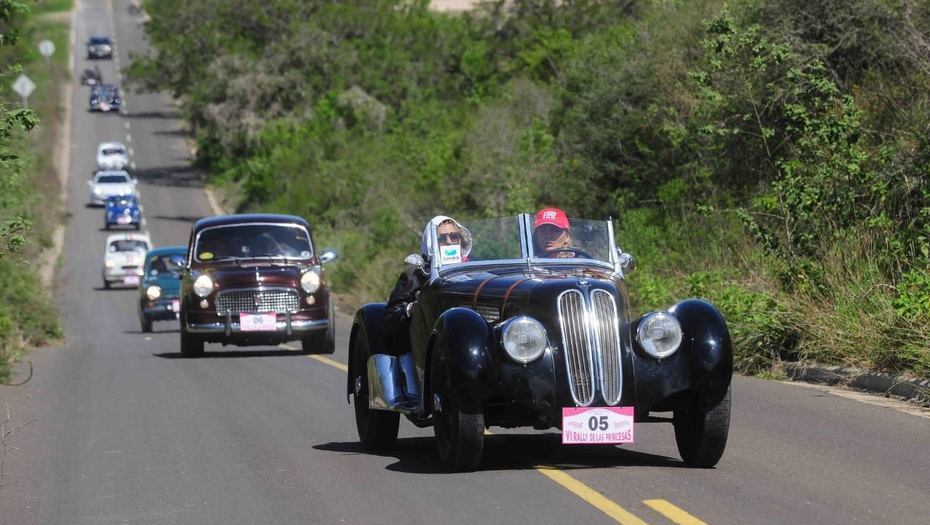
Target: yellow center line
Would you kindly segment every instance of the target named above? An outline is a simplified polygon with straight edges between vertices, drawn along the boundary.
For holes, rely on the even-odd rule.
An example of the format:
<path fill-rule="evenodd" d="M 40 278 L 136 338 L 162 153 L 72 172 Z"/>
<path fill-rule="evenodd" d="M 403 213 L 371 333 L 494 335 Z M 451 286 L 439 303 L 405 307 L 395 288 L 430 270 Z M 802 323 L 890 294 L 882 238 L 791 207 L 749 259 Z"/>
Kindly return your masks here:
<path fill-rule="evenodd" d="M 534 466 L 535 470 L 554 481 L 616 521 L 623 525 L 647 525 L 645 522 L 619 505 L 570 475 L 554 467 L 548 466 Z"/>
<path fill-rule="evenodd" d="M 554 481 L 583 500 L 615 520 L 622 525 L 649 525 L 642 520 L 619 505 L 601 494 L 592 488 L 556 467 L 540 465 L 532 468 Z M 490 430 L 485 429 L 484 435 L 495 435 Z"/>
<path fill-rule="evenodd" d="M 644 500 L 643 503 L 672 521 L 680 525 L 707 525 L 705 522 L 691 515 L 682 509 L 665 500 L 659 499 L 652 499 L 650 500 Z"/>
<path fill-rule="evenodd" d="M 347 365 L 329 358 L 319 355 L 309 355 L 309 357 L 318 361 L 336 368 L 344 372 L 348 372 L 348 368 Z"/>
<path fill-rule="evenodd" d="M 347 365 L 333 359 L 325 357 L 321 355 L 309 355 L 308 357 L 338 369 L 344 372 L 348 372 L 348 367 Z M 288 350 L 295 351 L 300 350 L 287 344 L 280 344 L 279 346 Z"/>

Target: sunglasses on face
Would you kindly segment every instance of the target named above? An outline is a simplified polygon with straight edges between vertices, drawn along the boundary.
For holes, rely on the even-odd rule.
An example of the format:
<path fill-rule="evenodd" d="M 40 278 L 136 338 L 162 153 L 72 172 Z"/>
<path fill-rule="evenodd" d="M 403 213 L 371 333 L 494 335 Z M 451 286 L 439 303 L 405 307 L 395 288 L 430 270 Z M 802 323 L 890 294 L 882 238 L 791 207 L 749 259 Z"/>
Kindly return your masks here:
<path fill-rule="evenodd" d="M 438 240 L 441 242 L 453 243 L 457 243 L 461 241 L 461 235 L 458 233 L 448 233 L 446 234 L 437 234 Z"/>

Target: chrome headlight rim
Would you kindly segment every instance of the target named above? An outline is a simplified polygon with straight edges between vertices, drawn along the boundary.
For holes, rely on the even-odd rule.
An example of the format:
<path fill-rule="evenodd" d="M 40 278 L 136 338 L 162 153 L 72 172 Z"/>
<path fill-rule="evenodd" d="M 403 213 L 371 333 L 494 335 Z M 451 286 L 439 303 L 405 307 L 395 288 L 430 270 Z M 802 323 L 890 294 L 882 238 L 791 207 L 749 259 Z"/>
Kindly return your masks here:
<path fill-rule="evenodd" d="M 161 287 L 157 285 L 151 285 L 147 287 L 145 292 L 146 296 L 150 301 L 154 301 L 161 297 L 162 293 Z"/>
<path fill-rule="evenodd" d="M 198 297 L 205 298 L 211 294 L 214 288 L 214 282 L 208 275 L 204 274 L 196 278 L 193 284 L 193 291 Z"/>
<path fill-rule="evenodd" d="M 314 269 L 311 269 L 304 272 L 301 276 L 300 281 L 300 285 L 303 291 L 309 294 L 315 293 L 320 287 L 322 283 L 322 279 L 320 273 Z"/>
<path fill-rule="evenodd" d="M 683 338 L 683 332 L 679 321 L 674 315 L 668 312 L 654 312 L 644 316 L 640 321 L 636 333 L 636 338 L 639 345 L 647 354 L 657 359 L 664 359 L 672 355 L 680 349 Z M 654 327 L 659 323 L 669 323 L 665 328 L 673 331 L 662 338 L 657 339 L 651 336 L 647 331 Z M 657 348 L 656 342 L 661 339 L 665 339 L 668 335 L 672 336 L 673 345 L 666 344 L 664 349 Z"/>
<path fill-rule="evenodd" d="M 549 347 L 548 340 L 548 335 L 544 326 L 537 320 L 531 317 L 522 315 L 509 318 L 500 324 L 500 339 L 501 345 L 509 358 L 517 363 L 525 365 L 537 360 L 541 357 Z M 538 346 L 529 352 L 520 352 L 520 349 L 515 346 L 517 342 L 512 338 L 518 335 L 513 331 L 521 328 L 537 330 L 536 338 L 538 342 Z"/>

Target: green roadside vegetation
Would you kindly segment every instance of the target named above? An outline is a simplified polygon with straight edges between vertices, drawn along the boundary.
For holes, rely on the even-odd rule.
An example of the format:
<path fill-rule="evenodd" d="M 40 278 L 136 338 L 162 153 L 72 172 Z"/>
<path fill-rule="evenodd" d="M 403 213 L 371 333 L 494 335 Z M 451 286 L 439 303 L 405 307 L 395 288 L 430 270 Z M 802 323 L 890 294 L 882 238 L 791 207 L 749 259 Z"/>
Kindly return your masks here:
<path fill-rule="evenodd" d="M 58 13 L 70 10 L 71 1 L 41 2 L 35 4 L 2 0 L 0 4 L 0 61 L 3 73 L 0 78 L 4 87 L 0 99 L 0 373 L 0 382 L 8 381 L 11 364 L 28 348 L 44 344 L 61 336 L 57 315 L 48 292 L 43 290 L 37 269 L 44 250 L 51 246 L 53 229 L 64 219 L 59 201 L 60 184 L 53 163 L 55 140 L 63 123 L 60 94 L 62 83 L 68 81 L 67 64 L 69 25 Z M 37 86 L 29 99 L 29 109 L 22 108 L 19 96 L 9 87 L 20 73 L 26 74 Z M 46 38 L 55 44 L 56 52 L 48 63 L 38 52 L 37 44 Z"/>
<path fill-rule="evenodd" d="M 454 15 L 431 12 L 426 1 L 331 2 L 322 0 L 161 0 L 144 2 L 151 19 L 145 27 L 154 51 L 133 61 L 129 75 L 140 88 L 169 91 L 178 98 L 197 144 L 197 162 L 217 185 L 236 196 L 236 210 L 297 213 L 313 222 L 322 245 L 334 245 L 342 255 L 330 273 L 334 286 L 353 304 L 385 297 L 407 254 L 417 249 L 421 226 L 436 212 L 470 218 L 532 211 L 543 205 L 558 205 L 577 217 L 615 217 L 619 244 L 637 257 L 638 269 L 628 278 L 636 312 L 665 307 L 684 296 L 706 297 L 722 309 L 732 329 L 741 371 L 773 375 L 780 361 L 806 359 L 930 377 L 930 56 L 930 4 L 919 0 L 704 0 L 535 0 L 486 3 L 472 14 Z"/>

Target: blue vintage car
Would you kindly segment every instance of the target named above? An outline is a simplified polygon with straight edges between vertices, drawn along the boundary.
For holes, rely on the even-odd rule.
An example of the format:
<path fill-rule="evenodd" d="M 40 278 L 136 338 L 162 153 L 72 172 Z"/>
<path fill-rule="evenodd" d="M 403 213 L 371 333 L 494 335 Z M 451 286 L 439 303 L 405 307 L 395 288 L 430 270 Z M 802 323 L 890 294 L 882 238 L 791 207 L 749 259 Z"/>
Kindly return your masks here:
<path fill-rule="evenodd" d="M 140 229 L 142 218 L 142 209 L 136 197 L 132 195 L 116 195 L 106 198 L 105 209 L 104 227 L 108 230 L 112 227 L 117 226 L 130 226 L 137 230 Z"/>
<path fill-rule="evenodd" d="M 178 320 L 180 309 L 179 297 L 180 285 L 180 275 L 186 260 L 186 246 L 173 246 L 153 249 L 148 252 L 144 263 L 143 278 L 140 286 L 139 313 L 141 328 L 142 332 L 151 332 L 153 322 L 157 320 Z"/>

